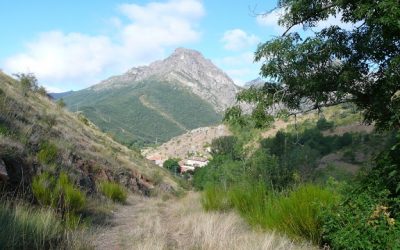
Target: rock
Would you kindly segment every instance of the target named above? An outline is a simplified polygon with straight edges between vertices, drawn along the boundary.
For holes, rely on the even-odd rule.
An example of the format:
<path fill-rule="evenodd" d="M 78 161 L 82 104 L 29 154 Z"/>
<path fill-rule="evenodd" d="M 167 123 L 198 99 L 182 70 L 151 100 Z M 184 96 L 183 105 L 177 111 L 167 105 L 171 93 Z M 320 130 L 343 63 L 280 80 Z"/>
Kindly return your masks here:
<path fill-rule="evenodd" d="M 4 182 L 8 180 L 9 178 L 7 170 L 5 166 L 5 165 L 4 161 L 0 159 L 0 182 L 4 181 Z"/>

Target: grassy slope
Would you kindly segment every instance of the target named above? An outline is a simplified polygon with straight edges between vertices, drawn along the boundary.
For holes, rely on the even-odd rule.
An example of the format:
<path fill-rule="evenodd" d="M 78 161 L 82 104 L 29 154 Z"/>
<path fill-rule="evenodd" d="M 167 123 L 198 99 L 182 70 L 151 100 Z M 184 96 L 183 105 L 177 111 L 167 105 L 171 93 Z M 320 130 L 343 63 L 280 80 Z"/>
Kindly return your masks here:
<path fill-rule="evenodd" d="M 157 140 L 163 142 L 168 140 L 173 137 L 185 132 L 184 128 L 190 130 L 199 127 L 206 126 L 218 123 L 221 119 L 221 115 L 216 113 L 211 105 L 187 90 L 170 83 L 163 82 L 154 79 L 133 84 L 129 86 L 112 90 L 83 90 L 72 94 L 64 98 L 70 110 L 74 111 L 78 110 L 83 111 L 86 116 L 105 132 L 109 132 L 119 141 L 128 144 L 135 143 L 151 143 Z M 157 109 L 151 108 L 139 99 L 144 96 L 148 103 Z M 177 123 L 183 125 L 178 127 Z M 166 119 L 166 115 L 171 119 Z"/>
<path fill-rule="evenodd" d="M 177 187 L 175 181 L 169 177 L 169 174 L 146 160 L 137 152 L 130 150 L 121 144 L 117 143 L 94 127 L 86 125 L 80 120 L 78 116 L 59 107 L 46 97 L 30 92 L 24 96 L 18 82 L 4 74 L 0 73 L 0 159 L 4 161 L 10 178 L 8 183 L 12 188 L 19 187 L 22 180 L 29 188 L 30 178 L 38 172 L 45 171 L 56 173 L 66 170 L 74 182 L 79 184 L 83 189 L 96 191 L 94 182 L 103 179 L 110 179 L 120 182 L 134 191 L 148 191 L 154 186 L 163 183 L 173 187 Z M 40 162 L 38 156 L 42 145 L 47 142 L 57 147 L 56 157 L 50 162 Z"/>

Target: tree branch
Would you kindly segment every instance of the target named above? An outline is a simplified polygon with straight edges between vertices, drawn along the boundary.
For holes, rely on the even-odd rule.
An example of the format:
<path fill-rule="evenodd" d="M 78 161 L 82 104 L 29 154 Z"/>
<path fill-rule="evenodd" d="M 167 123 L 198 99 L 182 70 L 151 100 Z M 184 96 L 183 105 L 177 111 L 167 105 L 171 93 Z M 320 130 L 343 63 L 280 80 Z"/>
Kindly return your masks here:
<path fill-rule="evenodd" d="M 286 30 L 282 35 L 282 37 L 286 36 L 289 31 L 295 26 L 303 23 L 309 19 L 317 14 L 318 14 L 331 8 L 337 6 L 334 4 L 330 4 L 313 13 L 308 15 L 302 19 L 298 22 L 296 22 L 289 26 Z"/>

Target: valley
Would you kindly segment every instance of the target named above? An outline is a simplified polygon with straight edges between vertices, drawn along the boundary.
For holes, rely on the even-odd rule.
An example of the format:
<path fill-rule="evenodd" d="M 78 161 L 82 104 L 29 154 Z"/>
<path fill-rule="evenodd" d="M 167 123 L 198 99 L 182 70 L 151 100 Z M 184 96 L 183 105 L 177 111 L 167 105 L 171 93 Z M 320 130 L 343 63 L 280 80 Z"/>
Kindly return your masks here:
<path fill-rule="evenodd" d="M 176 0 L 110 1 L 44 1 L 1 1 L 2 49 L 0 53 L 0 250 L 98 249 L 155 250 L 183 249 L 196 250 L 308 249 L 335 250 L 400 250 L 400 0 L 318 0 L 263 1 L 258 7 L 247 1 Z"/>

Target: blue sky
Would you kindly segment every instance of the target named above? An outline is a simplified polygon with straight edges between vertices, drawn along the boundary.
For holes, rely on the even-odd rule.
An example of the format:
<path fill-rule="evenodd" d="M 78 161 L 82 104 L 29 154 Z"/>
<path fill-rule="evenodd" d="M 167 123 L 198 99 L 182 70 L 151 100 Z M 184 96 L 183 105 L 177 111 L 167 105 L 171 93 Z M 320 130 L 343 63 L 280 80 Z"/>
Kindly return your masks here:
<path fill-rule="evenodd" d="M 112 75 L 120 74 L 132 67 L 144 65 L 167 56 L 177 47 L 185 47 L 198 50 L 226 72 L 239 85 L 257 78 L 260 66 L 252 62 L 254 52 L 258 44 L 282 33 L 282 28 L 277 26 L 278 13 L 274 12 L 265 17 L 255 16 L 251 9 L 255 9 L 258 14 L 276 7 L 276 1 L 252 0 L 229 1 L 225 0 L 141 0 L 132 1 L 126 0 L 71 0 L 67 1 L 41 0 L 29 1 L 21 0 L 1 1 L 0 6 L 2 13 L 0 17 L 1 40 L 0 53 L 0 67 L 5 73 L 32 72 L 36 74 L 41 84 L 51 91 L 78 90 L 94 84 Z"/>

